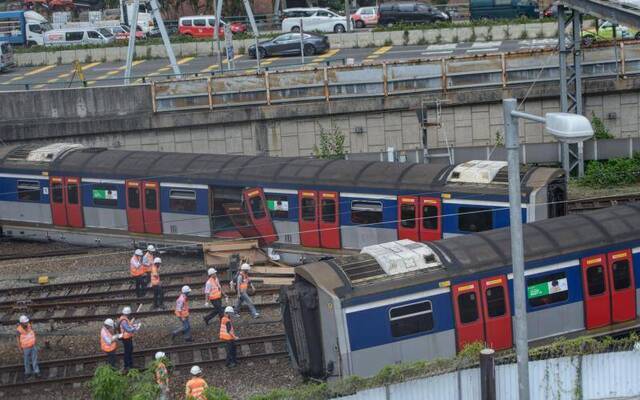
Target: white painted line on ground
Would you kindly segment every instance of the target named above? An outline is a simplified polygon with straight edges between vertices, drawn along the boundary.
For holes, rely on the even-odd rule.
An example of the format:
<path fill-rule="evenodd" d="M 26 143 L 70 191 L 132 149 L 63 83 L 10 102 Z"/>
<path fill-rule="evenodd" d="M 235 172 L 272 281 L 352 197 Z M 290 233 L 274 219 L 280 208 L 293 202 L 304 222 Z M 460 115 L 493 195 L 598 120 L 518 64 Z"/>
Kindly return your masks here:
<path fill-rule="evenodd" d="M 490 42 L 474 42 L 471 47 L 471 48 L 476 49 L 480 49 L 498 47 L 502 45 L 502 41 L 492 41 Z"/>
<path fill-rule="evenodd" d="M 438 55 L 449 54 L 453 53 L 453 50 L 449 50 L 447 51 L 438 51 L 426 52 L 420 53 L 423 55 Z"/>
<path fill-rule="evenodd" d="M 496 47 L 492 48 L 487 48 L 473 49 L 469 49 L 465 51 L 468 53 L 474 53 L 481 52 L 485 53 L 486 52 L 498 51 L 500 49 Z"/>
<path fill-rule="evenodd" d="M 450 44 L 431 45 L 427 46 L 427 51 L 435 51 L 450 50 L 454 50 L 458 44 L 454 43 L 448 43 Z"/>

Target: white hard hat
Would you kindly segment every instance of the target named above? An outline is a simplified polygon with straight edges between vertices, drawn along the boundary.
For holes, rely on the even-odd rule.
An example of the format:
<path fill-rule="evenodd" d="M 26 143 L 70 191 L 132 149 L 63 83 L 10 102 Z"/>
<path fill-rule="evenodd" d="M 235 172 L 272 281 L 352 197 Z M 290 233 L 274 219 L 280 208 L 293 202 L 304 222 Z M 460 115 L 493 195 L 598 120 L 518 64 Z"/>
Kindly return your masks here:
<path fill-rule="evenodd" d="M 25 324 L 29 322 L 29 318 L 25 315 L 21 315 L 19 318 L 19 321 L 21 324 Z"/>
<path fill-rule="evenodd" d="M 157 257 L 155 257 L 153 261 L 154 264 L 161 264 L 162 262 L 161 258 Z"/>
<path fill-rule="evenodd" d="M 208 275 L 212 275 L 217 273 L 216 269 L 214 268 L 209 268 L 208 271 Z"/>
<path fill-rule="evenodd" d="M 241 270 L 246 271 L 247 271 L 251 269 L 251 266 L 247 263 L 243 263 L 241 266 Z"/>
<path fill-rule="evenodd" d="M 148 245 L 147 247 L 147 251 L 154 252 L 156 251 L 155 247 L 152 245 Z"/>
<path fill-rule="evenodd" d="M 122 309 L 122 313 L 125 315 L 127 315 L 131 314 L 131 307 L 127 306 L 126 306 Z"/>
<path fill-rule="evenodd" d="M 197 375 L 202 373 L 202 371 L 200 367 L 196 365 L 195 365 L 191 368 L 190 373 L 193 375 Z"/>
<path fill-rule="evenodd" d="M 136 249 L 134 253 L 134 255 L 141 256 L 143 256 L 143 254 L 142 250 L 138 249 Z"/>
<path fill-rule="evenodd" d="M 186 285 L 182 287 L 181 291 L 183 294 L 187 294 L 187 293 L 191 292 L 191 288 L 187 285 Z"/>
<path fill-rule="evenodd" d="M 165 357 L 165 353 L 161 351 L 158 351 L 155 355 L 155 359 L 158 360 L 159 360 Z"/>
<path fill-rule="evenodd" d="M 113 326 L 115 325 L 113 319 L 109 318 L 107 318 L 106 320 L 105 318 L 104 325 L 106 325 L 111 327 L 115 327 Z"/>
<path fill-rule="evenodd" d="M 234 308 L 231 306 L 226 306 L 224 310 L 225 313 L 232 313 L 230 314 L 234 313 Z"/>

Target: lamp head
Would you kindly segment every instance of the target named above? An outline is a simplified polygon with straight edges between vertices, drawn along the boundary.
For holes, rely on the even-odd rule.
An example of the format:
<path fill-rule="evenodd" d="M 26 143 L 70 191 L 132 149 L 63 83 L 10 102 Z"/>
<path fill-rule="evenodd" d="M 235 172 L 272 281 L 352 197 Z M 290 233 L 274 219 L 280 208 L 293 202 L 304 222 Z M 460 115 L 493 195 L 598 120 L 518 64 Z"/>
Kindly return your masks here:
<path fill-rule="evenodd" d="M 586 117 L 577 114 L 558 112 L 554 112 L 545 114 L 545 130 L 555 137 L 558 140 L 565 143 L 578 143 L 590 139 L 594 133 L 591 123 Z"/>

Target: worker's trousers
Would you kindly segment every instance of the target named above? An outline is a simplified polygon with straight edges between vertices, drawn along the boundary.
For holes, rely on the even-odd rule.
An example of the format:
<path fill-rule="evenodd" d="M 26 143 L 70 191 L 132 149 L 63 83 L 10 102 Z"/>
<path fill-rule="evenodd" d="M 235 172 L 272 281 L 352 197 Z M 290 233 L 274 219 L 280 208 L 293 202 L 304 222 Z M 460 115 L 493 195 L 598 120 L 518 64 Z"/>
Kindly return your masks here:
<path fill-rule="evenodd" d="M 252 317 L 256 317 L 258 314 L 256 309 L 249 296 L 246 292 L 243 292 L 239 293 L 235 311 L 238 315 L 240 312 L 240 308 L 243 303 L 247 305 L 249 309 L 252 316 Z"/>
<path fill-rule="evenodd" d="M 35 345 L 30 348 L 23 349 L 23 353 L 24 365 L 25 376 L 31 375 L 32 373 L 39 374 L 40 370 L 38 364 L 38 359 L 37 355 L 38 351 Z"/>
<path fill-rule="evenodd" d="M 127 338 L 129 339 L 124 339 L 122 340 L 124 349 L 124 367 L 125 369 L 129 369 L 133 368 L 133 342 L 132 338 Z"/>

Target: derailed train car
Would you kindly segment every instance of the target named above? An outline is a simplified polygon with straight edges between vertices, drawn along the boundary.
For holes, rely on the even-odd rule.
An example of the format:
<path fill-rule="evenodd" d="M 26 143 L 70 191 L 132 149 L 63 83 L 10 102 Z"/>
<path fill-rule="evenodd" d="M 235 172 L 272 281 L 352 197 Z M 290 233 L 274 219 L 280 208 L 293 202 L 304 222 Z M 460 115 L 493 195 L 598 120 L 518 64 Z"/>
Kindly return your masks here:
<path fill-rule="evenodd" d="M 513 347 L 513 293 L 509 229 L 504 228 L 427 243 L 420 243 L 404 240 L 364 248 L 360 254 L 296 267 L 296 280 L 282 295 L 284 322 L 293 360 L 303 375 L 318 378 L 330 378 L 353 375 L 368 376 L 393 363 L 453 356 L 470 342 L 481 341 L 498 351 Z M 526 224 L 524 228 L 525 268 L 528 333 L 531 341 L 599 328 L 599 333 L 638 326 L 640 255 L 640 205 L 636 203 L 578 215 L 574 215 Z"/>

